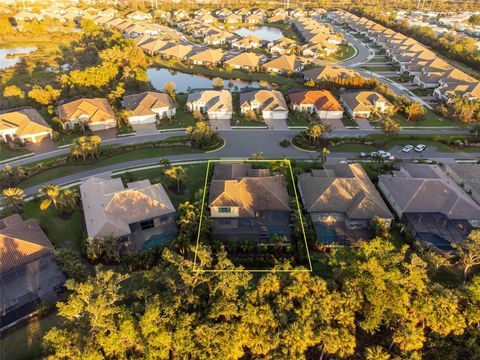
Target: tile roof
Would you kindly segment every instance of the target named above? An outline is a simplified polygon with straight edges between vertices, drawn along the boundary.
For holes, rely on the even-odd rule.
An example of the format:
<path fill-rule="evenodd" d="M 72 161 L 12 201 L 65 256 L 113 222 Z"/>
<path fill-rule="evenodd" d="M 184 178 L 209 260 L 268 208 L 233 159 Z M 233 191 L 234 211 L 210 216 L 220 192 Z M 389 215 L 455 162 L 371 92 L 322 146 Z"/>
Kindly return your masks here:
<path fill-rule="evenodd" d="M 139 116 L 144 115 L 151 115 L 156 113 L 152 109 L 170 108 L 174 108 L 175 104 L 173 100 L 169 95 L 165 93 L 155 92 L 142 92 L 144 93 L 134 94 L 124 96 L 123 100 L 123 104 L 126 109 L 132 111 L 133 115 Z"/>
<path fill-rule="evenodd" d="M 97 122 L 106 121 L 116 118 L 113 110 L 105 98 L 84 98 L 72 101 L 59 106 L 57 108 L 60 119 L 65 120 L 73 120 L 83 116 L 88 116 L 90 122 Z"/>
<path fill-rule="evenodd" d="M 318 111 L 342 111 L 343 109 L 341 105 L 332 94 L 329 90 L 309 90 L 300 92 L 292 93 L 289 96 L 293 104 L 304 105 L 314 105 Z"/>
<path fill-rule="evenodd" d="M 17 110 L 0 114 L 0 130 L 15 129 L 16 135 L 21 137 L 46 132 L 52 132 L 52 129 L 50 127 L 42 117 L 35 109 L 31 108 L 25 108 Z"/>

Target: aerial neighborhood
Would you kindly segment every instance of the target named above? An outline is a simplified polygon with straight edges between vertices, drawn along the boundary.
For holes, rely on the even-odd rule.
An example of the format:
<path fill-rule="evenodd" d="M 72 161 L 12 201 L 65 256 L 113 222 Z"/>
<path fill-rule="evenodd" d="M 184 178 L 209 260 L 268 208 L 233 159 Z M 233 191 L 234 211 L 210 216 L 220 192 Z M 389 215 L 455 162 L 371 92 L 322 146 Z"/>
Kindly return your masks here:
<path fill-rule="evenodd" d="M 96 1 L 6 0 L 0 6 L 0 354 L 2 359 L 424 359 L 479 359 L 480 257 L 480 9 L 468 2 L 418 1 L 375 0 L 310 3 L 288 2 L 253 3 Z"/>

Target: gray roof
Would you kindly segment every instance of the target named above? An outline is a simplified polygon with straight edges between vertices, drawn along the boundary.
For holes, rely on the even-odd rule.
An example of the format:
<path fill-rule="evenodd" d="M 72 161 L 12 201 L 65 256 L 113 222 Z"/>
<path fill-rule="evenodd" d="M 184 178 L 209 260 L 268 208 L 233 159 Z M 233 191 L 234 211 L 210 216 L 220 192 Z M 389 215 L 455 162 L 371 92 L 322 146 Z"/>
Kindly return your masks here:
<path fill-rule="evenodd" d="M 399 171 L 379 176 L 379 185 L 388 191 L 387 198 L 391 197 L 402 213 L 440 213 L 445 215 L 450 219 L 480 220 L 480 207 L 451 179 L 436 165 L 412 164 L 404 164 Z"/>
<path fill-rule="evenodd" d="M 307 212 L 336 213 L 344 213 L 351 219 L 370 219 L 375 216 L 383 218 L 392 218 L 393 216 L 365 172 L 360 164 L 338 164 L 336 165 L 325 165 L 326 170 L 315 170 L 310 173 L 306 173 L 298 176 L 298 185 L 301 192 L 304 204 Z"/>
<path fill-rule="evenodd" d="M 458 177 L 459 177 L 474 190 L 480 193 L 480 166 L 472 164 L 453 164 L 447 166 L 455 172 Z"/>

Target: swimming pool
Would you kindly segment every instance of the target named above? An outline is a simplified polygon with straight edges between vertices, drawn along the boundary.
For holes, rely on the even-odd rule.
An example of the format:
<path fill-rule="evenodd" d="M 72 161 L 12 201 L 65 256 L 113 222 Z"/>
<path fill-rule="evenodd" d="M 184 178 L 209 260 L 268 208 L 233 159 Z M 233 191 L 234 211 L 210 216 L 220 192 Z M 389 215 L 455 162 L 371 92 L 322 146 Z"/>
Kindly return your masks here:
<path fill-rule="evenodd" d="M 145 242 L 142 247 L 144 251 L 145 250 L 146 250 L 164 245 L 170 241 L 175 237 L 175 233 L 166 233 L 164 234 L 152 235 L 147 242 Z"/>

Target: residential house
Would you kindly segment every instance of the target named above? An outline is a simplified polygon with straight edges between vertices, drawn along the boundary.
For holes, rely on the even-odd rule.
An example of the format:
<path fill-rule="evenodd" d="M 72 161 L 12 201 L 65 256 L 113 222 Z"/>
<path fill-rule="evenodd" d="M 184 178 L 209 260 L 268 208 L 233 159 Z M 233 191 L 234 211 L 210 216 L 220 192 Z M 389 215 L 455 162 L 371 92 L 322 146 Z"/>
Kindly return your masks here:
<path fill-rule="evenodd" d="M 267 120 L 286 120 L 288 116 L 288 107 L 284 98 L 281 92 L 277 90 L 265 90 L 263 89 L 255 91 L 243 93 L 240 94 L 240 105 L 241 113 L 245 114 L 250 111 L 261 112 L 263 118 Z"/>
<path fill-rule="evenodd" d="M 332 94 L 329 90 L 309 90 L 308 91 L 304 91 L 292 93 L 289 96 L 294 110 L 299 111 L 306 111 L 311 114 L 314 113 L 321 119 L 341 119 L 343 116 L 343 109 L 341 105 Z"/>
<path fill-rule="evenodd" d="M 311 217 L 318 242 L 327 245 L 355 245 L 362 241 L 370 240 L 374 235 L 370 224 L 373 217 L 377 217 L 390 223 L 393 217 L 387 206 L 366 173 L 361 164 L 346 164 L 324 165 L 324 170 L 313 170 L 298 176 L 298 190 L 306 211 Z"/>
<path fill-rule="evenodd" d="M 223 45 L 233 41 L 233 40 L 237 38 L 237 35 L 229 32 L 227 31 L 215 31 L 205 35 L 204 39 L 204 43 L 211 45 Z"/>
<path fill-rule="evenodd" d="M 406 226 L 414 238 L 427 245 L 443 251 L 450 251 L 453 243 L 461 243 L 475 227 L 480 227 L 480 206 L 459 187 L 438 165 L 416 164 L 402 164 L 399 171 L 393 171 L 392 173 L 379 176 L 378 186 L 384 197 L 399 218 Z"/>
<path fill-rule="evenodd" d="M 246 70 L 253 71 L 257 70 L 260 63 L 262 57 L 252 52 L 243 52 L 237 55 L 230 59 L 225 61 L 224 65 L 233 67 L 235 69 L 242 69 Z"/>
<path fill-rule="evenodd" d="M 63 104 L 57 107 L 57 113 L 64 129 L 68 128 L 72 128 L 76 125 L 87 125 L 91 131 L 95 131 L 113 128 L 117 126 L 113 110 L 105 98 L 83 98 Z"/>
<path fill-rule="evenodd" d="M 307 45 L 302 48 L 302 55 L 308 57 L 319 58 L 323 58 L 330 55 L 334 53 L 338 50 L 338 46 L 332 44 L 327 42 L 318 42 L 312 45 Z"/>
<path fill-rule="evenodd" d="M 198 90 L 190 93 L 188 96 L 186 105 L 188 110 L 192 112 L 197 111 L 207 114 L 209 120 L 230 120 L 232 116 L 233 112 L 232 97 L 230 91 L 226 90 Z"/>
<path fill-rule="evenodd" d="M 226 17 L 227 17 L 233 14 L 234 13 L 230 10 L 225 8 L 223 8 L 215 12 L 218 19 L 222 21 L 224 21 Z"/>
<path fill-rule="evenodd" d="M 140 11 L 136 11 L 131 13 L 126 16 L 127 19 L 138 21 L 150 21 L 152 20 L 152 16 L 151 14 Z"/>
<path fill-rule="evenodd" d="M 151 184 L 149 180 L 145 180 L 129 183 L 125 188 L 120 178 L 110 179 L 111 178 L 90 177 L 80 185 L 80 190 L 85 221 L 88 237 L 99 237 L 112 236 L 117 239 L 121 250 L 137 252 L 158 246 L 173 238 L 177 234 L 176 219 L 176 211 L 161 183 Z"/>
<path fill-rule="evenodd" d="M 168 59 L 172 59 L 183 60 L 193 51 L 193 47 L 194 46 L 188 45 L 177 44 L 172 46 L 165 49 L 160 50 L 159 53 L 163 58 Z"/>
<path fill-rule="evenodd" d="M 137 94 L 125 95 L 122 102 L 124 108 L 129 112 L 128 121 L 133 125 L 155 123 L 161 119 L 170 118 L 176 114 L 176 106 L 174 101 L 167 93 L 153 92 L 150 91 Z"/>
<path fill-rule="evenodd" d="M 190 56 L 189 61 L 196 65 L 202 65 L 210 67 L 214 67 L 221 62 L 225 54 L 223 50 L 219 49 L 213 49 L 209 48 L 205 50 L 197 53 Z"/>
<path fill-rule="evenodd" d="M 337 80 L 339 79 L 344 80 L 351 79 L 359 76 L 356 72 L 342 66 L 336 65 L 327 65 L 318 67 L 303 71 L 303 75 L 305 80 L 312 80 L 318 83 L 322 83 Z"/>
<path fill-rule="evenodd" d="M 265 72 L 271 72 L 279 74 L 283 74 L 296 73 L 302 71 L 304 67 L 304 63 L 295 55 L 283 55 L 261 65 Z"/>
<path fill-rule="evenodd" d="M 37 111 L 31 107 L 21 108 L 22 109 L 8 110 L 4 113 L 0 113 L 0 136 L 3 141 L 7 142 L 10 138 L 13 142 L 17 137 L 22 143 L 27 142 L 35 143 L 42 140 L 42 139 L 51 138 L 53 130 L 51 128 Z"/>
<path fill-rule="evenodd" d="M 445 164 L 444 167 L 446 173 L 468 194 L 480 205 L 480 166 L 475 164 Z"/>
<path fill-rule="evenodd" d="M 248 36 L 235 40 L 231 43 L 233 48 L 244 49 L 253 49 L 261 47 L 263 43 L 262 39 L 259 38 L 253 35 L 248 35 Z"/>
<path fill-rule="evenodd" d="M 137 44 L 144 52 L 150 55 L 155 55 L 159 54 L 163 50 L 170 48 L 175 45 L 175 43 L 170 41 L 166 41 L 162 39 L 149 37 L 149 40 L 143 40 L 138 42 L 141 44 Z"/>
<path fill-rule="evenodd" d="M 365 91 L 358 91 L 342 94 L 340 98 L 347 112 L 354 118 L 369 118 L 372 112 L 386 113 L 393 109 L 393 105 L 382 95 L 373 91 Z"/>
<path fill-rule="evenodd" d="M 260 24 L 264 22 L 264 18 L 259 14 L 252 14 L 245 17 L 245 21 L 243 22 L 250 24 Z"/>
<path fill-rule="evenodd" d="M 286 185 L 282 175 L 271 175 L 268 169 L 252 169 L 250 164 L 240 163 L 216 163 L 214 167 L 213 177 L 210 183 L 208 204 L 212 221 L 212 226 L 210 234 L 213 241 L 232 242 L 248 242 L 255 244 L 268 243 L 274 235 L 280 236 L 286 242 L 291 240 L 290 217 L 291 213 L 290 200 Z"/>
<path fill-rule="evenodd" d="M 225 17 L 224 22 L 226 24 L 237 24 L 242 23 L 242 16 L 240 16 L 236 14 L 232 14 Z"/>
<path fill-rule="evenodd" d="M 0 312 L 0 330 L 4 330 L 18 321 L 29 316 L 39 308 L 41 304 L 48 304 L 58 300 L 66 279 L 56 262 L 54 254 L 55 249 L 35 219 L 23 220 L 20 215 L 15 214 L 0 220 L 0 287 L 1 291 Z"/>
<path fill-rule="evenodd" d="M 267 45 L 270 53 L 274 55 L 288 55 L 292 53 L 298 46 L 296 41 L 289 38 L 283 37 L 281 39 L 274 41 L 271 42 Z"/>
<path fill-rule="evenodd" d="M 212 24 L 218 21 L 217 20 L 215 17 L 208 13 L 204 13 L 206 14 L 202 14 L 195 17 L 195 19 L 205 24 Z"/>

